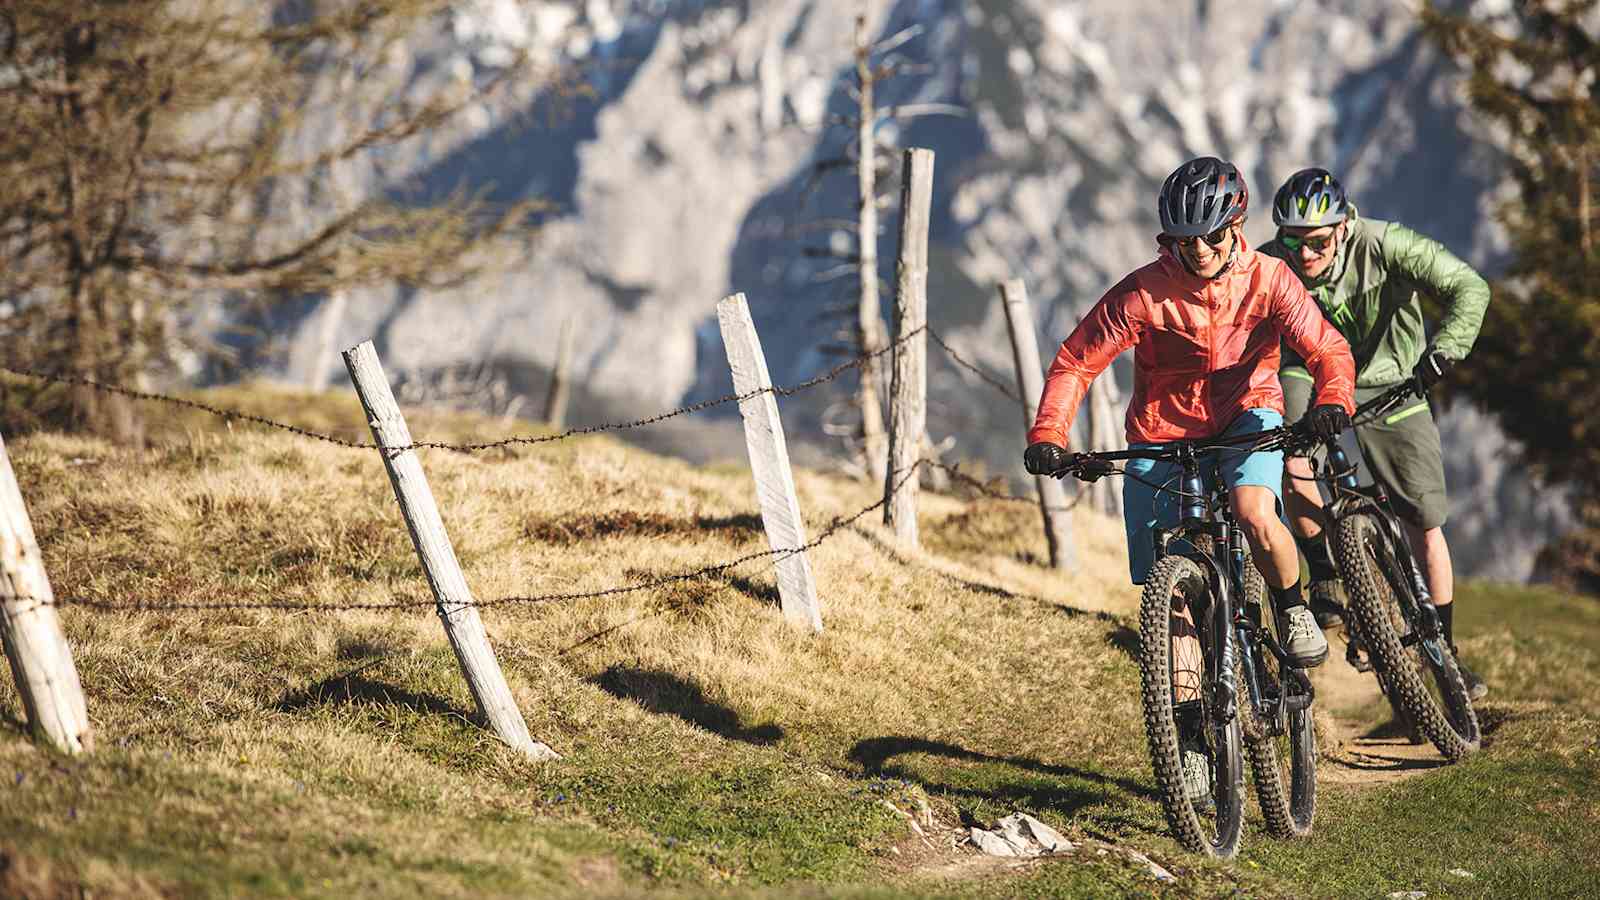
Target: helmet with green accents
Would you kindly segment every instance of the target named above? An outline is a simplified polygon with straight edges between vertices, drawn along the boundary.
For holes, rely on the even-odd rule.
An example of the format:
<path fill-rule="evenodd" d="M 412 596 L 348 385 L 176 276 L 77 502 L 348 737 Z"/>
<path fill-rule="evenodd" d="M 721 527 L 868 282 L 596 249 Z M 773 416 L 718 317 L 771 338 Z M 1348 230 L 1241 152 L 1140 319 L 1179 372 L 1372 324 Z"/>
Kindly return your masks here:
<path fill-rule="evenodd" d="M 1345 220 L 1349 214 L 1349 205 L 1343 186 L 1327 169 L 1313 167 L 1297 171 L 1278 189 L 1273 202 L 1273 222 L 1280 227 L 1317 228 L 1336 224 Z"/>

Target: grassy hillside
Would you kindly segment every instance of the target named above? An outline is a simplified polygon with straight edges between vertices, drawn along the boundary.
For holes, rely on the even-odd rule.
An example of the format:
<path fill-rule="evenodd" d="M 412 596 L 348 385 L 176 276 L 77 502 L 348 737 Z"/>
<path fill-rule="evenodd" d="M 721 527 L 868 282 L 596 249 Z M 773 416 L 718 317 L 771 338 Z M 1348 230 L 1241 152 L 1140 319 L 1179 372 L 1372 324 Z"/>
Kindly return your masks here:
<path fill-rule="evenodd" d="M 0 689 L 0 895 L 310 895 L 598 895 L 866 896 L 1377 895 L 1416 888 L 1434 895 L 1580 895 L 1600 874 L 1596 649 L 1600 604 L 1546 592 L 1466 586 L 1458 620 L 1468 658 L 1492 681 L 1487 752 L 1458 767 L 1403 761 L 1395 771 L 1343 747 L 1383 719 L 1374 689 L 1357 684 L 1324 714 L 1327 781 L 1315 838 L 1285 845 L 1253 832 L 1235 864 L 1200 864 L 1166 837 L 1143 747 L 1120 524 L 1077 512 L 1080 571 L 1064 578 L 1045 570 L 1035 508 L 934 495 L 922 507 L 925 554 L 902 555 L 872 515 L 812 550 L 827 629 L 819 637 L 791 631 L 779 616 L 770 562 L 755 560 L 720 577 L 595 599 L 489 608 L 484 621 L 532 733 L 566 757 L 543 765 L 522 760 L 473 723 L 472 703 L 437 618 L 430 611 L 63 612 L 100 744 L 91 756 L 56 758 L 27 739 L 11 686 Z M 38 433 L 8 442 L 58 596 L 106 600 L 358 603 L 427 595 L 377 455 L 185 413 L 159 416 L 156 449 L 133 453 L 83 439 Z M 749 475 L 741 466 L 695 468 L 599 437 L 471 455 L 429 450 L 423 460 L 467 578 L 479 600 L 609 588 L 765 550 Z M 1016 809 L 1031 811 L 1075 838 L 1145 851 L 1179 876 L 1163 885 L 1114 850 L 1022 866 L 992 862 L 955 843 L 968 821 L 986 824 Z M 257 391 L 210 394 L 204 399 L 359 437 L 355 402 Z M 799 497 L 812 531 L 877 500 L 874 487 L 801 471 Z M 511 433 L 500 422 L 437 414 L 411 416 L 419 439 L 478 439 Z M 899 812 L 926 805 L 935 822 L 919 839 Z"/>

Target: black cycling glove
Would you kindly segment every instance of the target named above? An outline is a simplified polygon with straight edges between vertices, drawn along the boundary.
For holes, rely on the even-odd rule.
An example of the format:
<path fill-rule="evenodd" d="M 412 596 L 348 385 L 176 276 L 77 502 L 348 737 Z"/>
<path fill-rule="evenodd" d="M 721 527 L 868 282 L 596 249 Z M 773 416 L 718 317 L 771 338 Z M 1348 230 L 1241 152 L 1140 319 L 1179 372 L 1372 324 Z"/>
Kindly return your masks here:
<path fill-rule="evenodd" d="M 1025 469 L 1032 475 L 1058 475 L 1068 465 L 1069 455 L 1065 448 L 1051 442 L 1036 442 L 1027 447 L 1024 454 Z"/>
<path fill-rule="evenodd" d="M 1443 378 L 1446 373 L 1455 365 L 1455 360 L 1436 349 L 1429 349 L 1418 362 L 1413 371 L 1413 375 L 1418 378 L 1421 388 L 1424 392 L 1428 391 Z"/>
<path fill-rule="evenodd" d="M 1311 409 L 1306 418 L 1307 426 L 1311 432 L 1325 439 L 1337 438 L 1351 423 L 1349 415 L 1342 406 L 1334 404 L 1319 404 Z"/>

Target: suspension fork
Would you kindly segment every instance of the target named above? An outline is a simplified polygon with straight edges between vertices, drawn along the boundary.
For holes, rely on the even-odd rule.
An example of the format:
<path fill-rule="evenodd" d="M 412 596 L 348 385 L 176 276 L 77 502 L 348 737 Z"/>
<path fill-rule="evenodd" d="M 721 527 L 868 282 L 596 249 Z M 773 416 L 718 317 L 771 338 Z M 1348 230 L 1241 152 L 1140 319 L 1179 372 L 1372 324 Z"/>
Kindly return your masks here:
<path fill-rule="evenodd" d="M 1212 604 L 1206 615 L 1210 616 L 1212 644 L 1209 657 L 1217 663 L 1217 676 L 1214 680 L 1216 698 L 1211 712 L 1217 725 L 1225 725 L 1237 715 L 1238 694 L 1233 675 L 1239 643 L 1234 639 L 1234 601 L 1228 551 L 1237 538 L 1234 527 L 1226 515 L 1215 518 L 1211 517 L 1198 459 L 1189 445 L 1181 443 L 1177 461 L 1182 469 L 1183 498 L 1180 507 L 1180 527 L 1209 535 L 1212 539 L 1211 553 L 1196 552 L 1195 557 L 1206 571 L 1211 584 Z"/>
<path fill-rule="evenodd" d="M 1410 596 L 1404 596 L 1407 591 L 1395 591 L 1403 612 L 1409 613 L 1415 633 L 1425 652 L 1436 665 L 1442 665 L 1442 624 L 1425 583 L 1420 567 L 1396 517 L 1385 508 L 1376 518 L 1380 522 L 1391 563 L 1400 568 L 1403 578 L 1410 583 Z M 1379 498 L 1383 501 L 1382 489 L 1379 485 Z"/>
<path fill-rule="evenodd" d="M 1413 594 L 1419 608 L 1428 608 L 1422 615 L 1433 627 L 1437 625 L 1437 618 L 1432 609 L 1432 599 L 1414 552 L 1410 546 L 1391 509 L 1387 493 L 1380 483 L 1372 487 L 1370 500 L 1379 514 L 1375 516 L 1388 542 L 1391 555 L 1403 571 L 1412 588 Z M 1355 468 L 1337 440 L 1328 439 L 1326 445 L 1328 449 L 1330 477 L 1334 482 L 1336 495 L 1341 491 L 1365 494 L 1359 487 Z M 1330 512 L 1329 521 L 1334 521 L 1346 514 L 1347 503 L 1337 499 Z M 1397 552 L 1402 548 L 1408 551 L 1404 554 Z"/>
<path fill-rule="evenodd" d="M 1213 659 L 1218 660 L 1216 712 L 1219 724 L 1230 722 L 1237 713 L 1238 691 L 1234 676 L 1239 646 L 1234 634 L 1234 599 L 1231 580 L 1224 567 L 1213 564 L 1215 605 L 1211 611 L 1214 652 Z M 1223 527 L 1226 534 L 1228 526 Z"/>
<path fill-rule="evenodd" d="M 1234 584 L 1240 588 L 1239 597 L 1229 625 L 1242 666 L 1247 699 L 1255 713 L 1257 721 L 1277 721 L 1264 715 L 1267 702 L 1263 692 L 1262 675 L 1256 664 L 1256 655 L 1251 649 L 1255 644 L 1255 625 L 1261 613 L 1260 606 L 1245 596 L 1243 590 L 1248 575 L 1246 567 L 1253 564 L 1242 537 L 1242 530 L 1230 523 L 1226 527 L 1228 538 L 1226 544 L 1228 561 Z"/>

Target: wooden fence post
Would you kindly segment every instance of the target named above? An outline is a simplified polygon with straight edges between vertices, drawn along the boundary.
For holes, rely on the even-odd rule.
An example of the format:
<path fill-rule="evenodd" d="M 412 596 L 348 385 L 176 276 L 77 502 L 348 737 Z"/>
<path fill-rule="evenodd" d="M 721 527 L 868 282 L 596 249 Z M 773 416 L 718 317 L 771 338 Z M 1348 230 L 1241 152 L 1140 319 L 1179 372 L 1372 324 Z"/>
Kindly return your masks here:
<path fill-rule="evenodd" d="M 31 522 L 4 443 L 0 437 L 0 639 L 21 698 L 28 727 L 37 734 L 43 734 L 56 749 L 70 756 L 93 749 L 93 737 L 81 684 L 54 605 L 54 596 L 45 571 Z"/>
<path fill-rule="evenodd" d="M 1043 389 L 1043 369 L 1025 283 L 1020 278 L 1005 282 L 999 287 L 1012 347 L 1018 387 L 1024 403 L 1024 430 L 1032 428 Z M 1051 565 L 1055 569 L 1071 569 L 1073 556 L 1070 540 L 1070 523 L 1065 489 L 1060 480 L 1046 476 L 1035 476 Z"/>
<path fill-rule="evenodd" d="M 894 527 L 897 539 L 904 547 L 918 548 L 917 499 L 920 478 L 909 470 L 917 465 L 926 428 L 926 332 L 927 310 L 928 232 L 930 223 L 934 152 L 914 147 L 904 152 L 895 325 L 895 344 L 891 394 L 891 424 L 889 438 L 889 466 L 885 481 L 885 524 Z"/>
<path fill-rule="evenodd" d="M 786 442 L 774 395 L 768 390 L 772 384 L 759 339 L 743 293 L 721 299 L 716 310 L 736 393 L 747 396 L 739 403 L 763 524 L 773 551 L 789 550 L 804 547 L 806 538 Z M 804 551 L 778 555 L 775 561 L 782 613 L 789 622 L 819 632 L 823 629 L 814 577 Z"/>
<path fill-rule="evenodd" d="M 1121 449 L 1124 431 L 1116 422 L 1115 407 L 1119 401 L 1118 391 L 1112 374 L 1108 368 L 1089 387 L 1089 435 L 1088 450 L 1104 451 Z M 1121 516 L 1121 494 L 1110 478 L 1103 478 L 1089 486 L 1091 503 L 1094 509 L 1104 514 Z"/>
<path fill-rule="evenodd" d="M 547 426 L 558 431 L 563 428 L 570 396 L 571 368 L 574 354 L 575 326 L 574 317 L 570 315 L 562 323 L 559 335 L 557 356 L 552 369 L 549 390 L 547 394 L 544 419 Z"/>
<path fill-rule="evenodd" d="M 372 343 L 366 341 L 342 354 L 368 419 L 373 436 L 382 456 L 405 521 L 437 605 L 438 612 L 481 716 L 508 745 L 535 759 L 560 758 L 551 748 L 532 739 L 493 651 L 445 528 L 416 452 L 408 448 L 412 443 L 410 432 L 384 374 Z"/>

